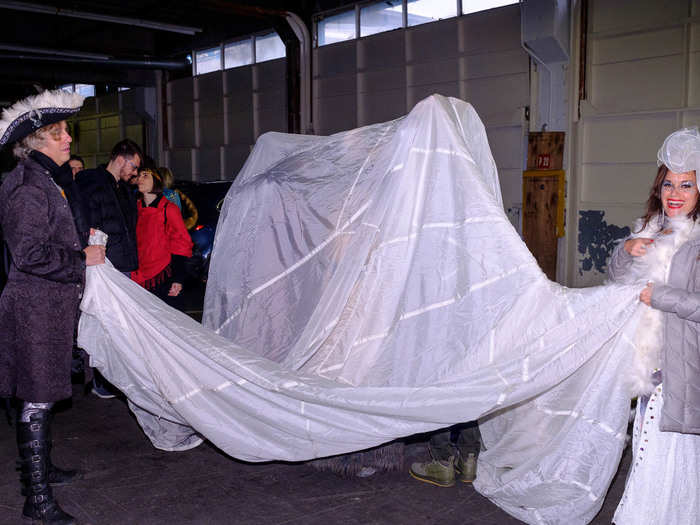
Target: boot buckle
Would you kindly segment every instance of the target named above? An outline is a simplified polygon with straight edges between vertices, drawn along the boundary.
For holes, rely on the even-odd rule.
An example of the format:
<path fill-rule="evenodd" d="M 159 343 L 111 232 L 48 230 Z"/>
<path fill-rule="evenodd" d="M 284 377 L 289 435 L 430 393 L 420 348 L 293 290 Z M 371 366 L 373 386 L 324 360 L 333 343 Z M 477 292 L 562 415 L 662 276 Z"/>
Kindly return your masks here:
<path fill-rule="evenodd" d="M 41 460 L 41 456 L 36 454 L 31 456 L 31 462 L 34 463 L 39 463 Z"/>
<path fill-rule="evenodd" d="M 39 431 L 41 429 L 41 425 L 37 423 L 31 423 L 30 426 L 30 430 L 33 432 Z"/>

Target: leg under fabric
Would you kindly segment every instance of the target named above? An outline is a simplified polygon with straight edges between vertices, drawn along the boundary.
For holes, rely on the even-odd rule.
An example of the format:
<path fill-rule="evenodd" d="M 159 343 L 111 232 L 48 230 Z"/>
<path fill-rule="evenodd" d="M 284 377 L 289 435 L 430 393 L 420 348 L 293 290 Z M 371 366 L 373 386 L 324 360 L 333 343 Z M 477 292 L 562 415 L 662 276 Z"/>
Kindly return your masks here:
<path fill-rule="evenodd" d="M 477 421 L 473 421 L 468 423 L 457 425 L 453 428 L 453 436 L 455 445 L 457 452 L 457 458 L 455 462 L 455 466 L 457 473 L 457 479 L 466 483 L 470 483 L 475 480 L 477 472 L 477 461 L 481 446 L 481 437 Z"/>
<path fill-rule="evenodd" d="M 418 480 L 442 487 L 449 487 L 454 485 L 455 481 L 455 448 L 450 439 L 450 429 L 446 429 L 432 434 L 428 445 L 428 449 L 432 459 L 426 462 L 419 462 L 413 463 L 409 469 L 409 474 L 414 478 Z"/>
<path fill-rule="evenodd" d="M 46 525 L 72 525 L 76 523 L 73 517 L 64 512 L 55 501 L 49 482 L 49 469 L 50 435 L 49 431 L 51 403 L 38 403 L 24 402 L 20 409 L 17 425 L 17 439 L 20 461 L 21 480 L 26 490 L 27 496 L 23 509 L 23 517 L 29 519 L 38 521 Z"/>
<path fill-rule="evenodd" d="M 456 430 L 457 435 L 454 442 L 462 455 L 465 456 L 472 452 L 476 457 L 479 454 L 481 446 L 481 437 L 477 421 L 467 423 L 458 425 L 452 428 Z"/>
<path fill-rule="evenodd" d="M 432 434 L 428 444 L 429 453 L 434 460 L 448 461 L 450 457 L 455 455 L 454 447 L 451 441 L 451 431 L 449 428 Z"/>
<path fill-rule="evenodd" d="M 478 457 L 481 445 L 481 438 L 477 422 L 473 421 L 468 423 L 458 424 L 443 430 L 432 434 L 428 446 L 431 457 L 436 460 L 448 461 L 451 456 L 461 455 L 465 457 L 471 453 Z"/>

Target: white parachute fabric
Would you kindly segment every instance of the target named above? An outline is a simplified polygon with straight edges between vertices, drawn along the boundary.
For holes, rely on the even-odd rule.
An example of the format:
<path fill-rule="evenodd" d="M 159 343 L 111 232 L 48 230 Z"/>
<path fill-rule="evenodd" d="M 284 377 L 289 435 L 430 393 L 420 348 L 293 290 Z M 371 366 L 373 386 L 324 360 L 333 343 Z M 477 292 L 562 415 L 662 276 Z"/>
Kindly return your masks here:
<path fill-rule="evenodd" d="M 203 323 L 232 340 L 294 370 L 304 370 L 352 384 L 429 384 L 439 378 L 447 355 L 458 359 L 466 341 L 477 341 L 509 305 L 506 299 L 512 286 L 520 288 L 541 272 L 527 250 L 520 249 L 505 261 L 501 255 L 509 250 L 502 242 L 514 233 L 502 210 L 499 183 L 483 126 L 470 104 L 433 96 L 417 106 L 406 118 L 321 138 L 311 136 L 303 146 L 299 136 L 273 136 L 286 151 L 288 141 L 294 141 L 302 150 L 269 167 L 265 156 L 253 154 L 226 198 L 218 226 L 206 295 Z M 449 332 L 441 343 L 451 345 L 439 352 L 423 352 L 437 329 Z M 482 250 L 483 238 L 495 234 L 495 250 Z M 451 323 L 453 315 L 468 315 L 469 323 Z M 269 136 L 260 147 L 271 150 Z M 491 304 L 491 311 L 481 311 L 482 304 Z M 256 157 L 262 161 L 258 170 L 252 162 Z M 468 292 L 471 300 L 461 299 Z"/>
<path fill-rule="evenodd" d="M 108 265 L 89 268 L 78 341 L 105 376 L 126 394 L 146 434 L 159 449 L 180 450 L 195 446 L 204 437 L 232 456 L 251 461 L 308 459 L 363 449 L 405 436 L 479 418 L 487 450 L 480 455 L 476 488 L 513 515 L 529 523 L 585 523 L 595 516 L 618 464 L 624 442 L 630 398 L 620 382 L 632 349 L 630 334 L 638 318 L 638 286 L 616 286 L 571 290 L 548 281 L 502 211 L 496 170 L 480 120 L 469 103 L 433 95 L 404 118 L 327 137 L 267 135 L 253 153 L 227 197 L 218 227 L 205 303 L 204 327 L 171 309 Z"/>

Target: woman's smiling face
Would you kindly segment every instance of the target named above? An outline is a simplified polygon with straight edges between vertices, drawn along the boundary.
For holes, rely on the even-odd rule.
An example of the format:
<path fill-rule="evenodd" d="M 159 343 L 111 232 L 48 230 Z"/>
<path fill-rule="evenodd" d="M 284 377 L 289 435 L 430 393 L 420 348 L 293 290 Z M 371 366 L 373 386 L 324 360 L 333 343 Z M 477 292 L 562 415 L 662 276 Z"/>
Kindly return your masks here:
<path fill-rule="evenodd" d="M 663 209 L 667 216 L 672 217 L 688 216 L 694 210 L 697 203 L 699 194 L 696 179 L 696 175 L 694 171 L 680 173 L 676 173 L 669 170 L 661 186 L 661 198 Z"/>

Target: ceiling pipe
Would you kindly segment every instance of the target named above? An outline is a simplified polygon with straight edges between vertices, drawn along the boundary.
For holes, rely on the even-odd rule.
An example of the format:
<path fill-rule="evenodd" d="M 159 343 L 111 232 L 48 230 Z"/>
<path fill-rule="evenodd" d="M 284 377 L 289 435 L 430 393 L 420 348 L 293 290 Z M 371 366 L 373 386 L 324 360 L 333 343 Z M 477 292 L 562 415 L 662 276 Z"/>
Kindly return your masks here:
<path fill-rule="evenodd" d="M 0 50 L 7 51 L 12 51 L 61 56 L 92 59 L 99 60 L 107 60 L 111 57 L 108 55 L 78 51 L 64 50 L 59 50 L 47 48 L 24 46 L 22 46 L 0 43 Z"/>
<path fill-rule="evenodd" d="M 293 31 L 299 41 L 300 49 L 300 97 L 301 101 L 300 106 L 301 133 L 306 134 L 313 134 L 313 128 L 311 116 L 311 39 L 310 34 L 306 25 L 299 16 L 291 12 L 285 12 L 285 19 Z"/>
<path fill-rule="evenodd" d="M 169 32 L 191 35 L 202 32 L 201 28 L 150 21 L 140 19 L 99 14 L 69 9 L 65 9 L 44 5 L 24 2 L 12 1 L 0 1 L 0 8 L 54 15 L 111 23 L 128 25 Z"/>
<path fill-rule="evenodd" d="M 152 60 L 148 59 L 140 60 L 110 58 L 106 60 L 100 59 L 61 56 L 39 55 L 26 55 L 20 54 L 0 53 L 0 59 L 45 61 L 91 64 L 98 64 L 114 66 L 124 66 L 136 68 L 151 69 L 165 69 L 174 70 L 192 66 L 188 61 L 184 60 L 179 61 L 175 60 Z"/>

